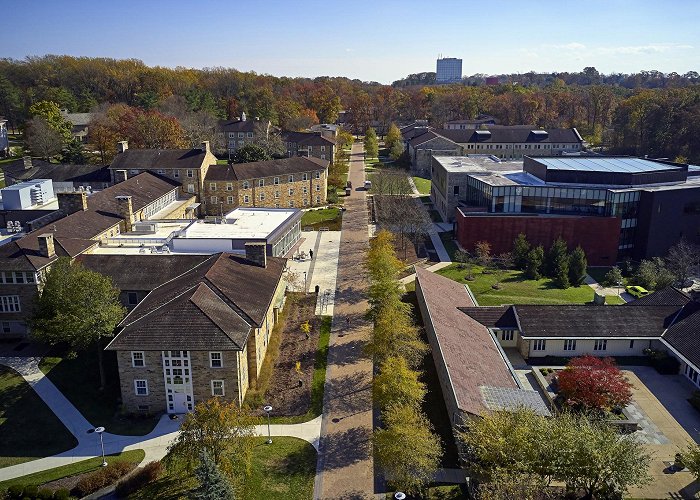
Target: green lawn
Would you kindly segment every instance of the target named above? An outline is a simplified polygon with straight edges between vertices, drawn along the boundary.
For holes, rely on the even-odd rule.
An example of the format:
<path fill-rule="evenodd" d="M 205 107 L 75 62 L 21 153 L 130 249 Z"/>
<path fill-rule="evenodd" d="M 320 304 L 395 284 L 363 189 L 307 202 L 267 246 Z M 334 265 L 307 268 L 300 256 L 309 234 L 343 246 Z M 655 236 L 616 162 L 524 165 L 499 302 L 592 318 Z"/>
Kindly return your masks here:
<path fill-rule="evenodd" d="M 455 261 L 455 255 L 458 249 L 456 242 L 453 240 L 454 234 L 452 230 L 447 232 L 442 232 L 438 233 L 441 240 L 445 249 L 449 255 L 451 261 Z"/>
<path fill-rule="evenodd" d="M 600 267 L 587 267 L 587 274 L 591 276 L 594 280 L 600 284 L 602 284 L 605 279 L 605 275 L 613 268 L 610 266 L 604 266 Z M 631 284 L 630 278 L 623 277 L 623 287 Z"/>
<path fill-rule="evenodd" d="M 309 227 L 317 231 L 320 227 L 326 227 L 330 230 L 337 231 L 341 230 L 342 218 L 342 212 L 340 208 L 332 207 L 334 208 L 314 209 L 305 211 L 302 217 L 301 224 L 302 228 Z"/>
<path fill-rule="evenodd" d="M 0 367 L 0 467 L 5 467 L 64 452 L 76 446 L 78 442 L 34 391 L 16 372 L 8 368 Z"/>
<path fill-rule="evenodd" d="M 324 388 L 326 376 L 327 358 L 330 336 L 332 320 L 332 316 L 323 316 L 320 330 L 318 346 L 316 351 L 313 376 L 312 381 L 311 407 L 306 414 L 290 417 L 271 417 L 271 422 L 279 424 L 286 424 L 306 422 L 311 420 L 321 414 L 323 410 L 323 402 Z"/>
<path fill-rule="evenodd" d="M 526 280 L 521 271 L 511 270 L 499 270 L 489 274 L 484 274 L 482 266 L 474 266 L 472 273 L 475 280 L 471 281 L 464 280 L 468 269 L 459 269 L 457 264 L 453 264 L 436 272 L 458 282 L 468 284 L 472 292 L 480 305 L 484 306 L 508 304 L 584 304 L 593 300 L 593 291 L 589 286 L 571 287 L 565 290 L 554 287 L 548 278 L 537 280 Z M 607 304 L 619 304 L 623 303 L 617 296 L 607 297 Z M 491 287 L 497 282 L 501 282 L 502 289 L 496 290 Z"/>
<path fill-rule="evenodd" d="M 39 367 L 57 387 L 75 406 L 93 426 L 104 426 L 109 433 L 129 435 L 146 435 L 155 427 L 158 419 L 154 417 L 138 417 L 130 418 L 121 414 L 118 401 L 120 397 L 120 390 L 116 362 L 116 356 L 111 352 L 104 352 L 104 361 L 108 384 L 102 392 L 99 388 L 99 380 L 96 355 L 92 351 L 79 353 L 76 359 L 53 356 L 42 359 Z"/>
<path fill-rule="evenodd" d="M 426 179 L 421 177 L 413 176 L 413 180 L 416 187 L 421 195 L 429 195 L 431 191 L 431 179 Z"/>
<path fill-rule="evenodd" d="M 81 461 L 67 465 L 31 474 L 10 480 L 0 482 L 0 491 L 8 488 L 13 485 L 20 485 L 24 486 L 33 485 L 37 486 L 66 477 L 72 476 L 93 471 L 101 468 L 102 460 L 101 456 L 90 459 Z M 131 450 L 122 453 L 106 456 L 106 461 L 109 463 L 116 461 L 122 461 L 135 463 L 139 463 L 144 459 L 145 455 L 144 450 Z"/>
<path fill-rule="evenodd" d="M 217 159 L 217 165 L 227 165 L 229 162 L 229 160 L 225 159 Z"/>
<path fill-rule="evenodd" d="M 312 499 L 317 457 L 315 449 L 305 441 L 289 437 L 275 437 L 270 445 L 265 444 L 266 438 L 255 438 L 256 446 L 254 450 L 251 474 L 246 485 L 246 500 L 306 500 Z M 173 500 L 190 498 L 189 492 L 197 483 L 193 476 L 184 474 L 171 475 L 167 474 L 128 498 L 132 500 Z"/>

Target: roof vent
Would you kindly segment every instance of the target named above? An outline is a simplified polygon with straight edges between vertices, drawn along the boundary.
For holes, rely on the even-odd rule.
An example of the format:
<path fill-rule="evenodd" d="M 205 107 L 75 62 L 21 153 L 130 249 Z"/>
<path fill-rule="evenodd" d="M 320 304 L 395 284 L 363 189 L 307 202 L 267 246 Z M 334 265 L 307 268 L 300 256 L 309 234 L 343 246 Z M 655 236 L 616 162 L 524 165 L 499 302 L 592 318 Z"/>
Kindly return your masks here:
<path fill-rule="evenodd" d="M 539 137 L 546 137 L 548 136 L 548 132 L 545 130 L 531 130 L 531 134 L 532 133 Z"/>

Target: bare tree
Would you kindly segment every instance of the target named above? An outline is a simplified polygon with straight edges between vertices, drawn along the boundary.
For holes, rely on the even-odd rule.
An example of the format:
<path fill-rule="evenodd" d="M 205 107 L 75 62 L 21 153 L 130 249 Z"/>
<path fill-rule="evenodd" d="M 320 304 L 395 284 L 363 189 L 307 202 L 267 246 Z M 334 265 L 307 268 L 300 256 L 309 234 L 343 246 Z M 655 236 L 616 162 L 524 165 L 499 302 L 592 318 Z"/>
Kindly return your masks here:
<path fill-rule="evenodd" d="M 382 169 L 372 174 L 372 191 L 377 194 L 408 197 L 412 192 L 411 188 L 406 175 L 406 172 L 398 169 Z"/>
<path fill-rule="evenodd" d="M 685 238 L 681 238 L 681 240 L 673 246 L 670 249 L 666 259 L 668 268 L 675 276 L 678 282 L 683 286 L 694 274 L 698 272 L 698 266 L 700 262 L 700 247 L 688 242 Z"/>
<path fill-rule="evenodd" d="M 26 130 L 27 139 L 27 143 L 31 151 L 35 154 L 42 157 L 48 162 L 52 156 L 57 154 L 61 151 L 63 144 L 63 139 L 60 133 L 50 127 L 45 118 L 38 116 L 30 120 Z"/>

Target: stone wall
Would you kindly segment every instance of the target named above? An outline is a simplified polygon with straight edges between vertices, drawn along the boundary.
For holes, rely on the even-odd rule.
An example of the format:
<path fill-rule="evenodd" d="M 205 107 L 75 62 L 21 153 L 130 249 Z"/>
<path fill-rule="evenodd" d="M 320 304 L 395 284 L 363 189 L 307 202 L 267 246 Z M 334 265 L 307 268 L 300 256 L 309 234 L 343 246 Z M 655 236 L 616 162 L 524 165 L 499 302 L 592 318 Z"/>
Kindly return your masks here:
<path fill-rule="evenodd" d="M 125 411 L 132 413 L 159 413 L 167 411 L 166 396 L 161 351 L 144 351 L 145 367 L 132 367 L 131 351 L 118 351 L 117 355 L 122 401 Z M 136 395 L 134 380 L 147 380 L 148 388 L 148 395 L 144 396 Z"/>
<path fill-rule="evenodd" d="M 242 401 L 242 396 L 239 392 L 239 378 L 238 351 L 222 351 L 223 366 L 220 368 L 210 368 L 210 362 L 209 351 L 190 351 L 193 394 L 195 404 L 209 400 L 213 397 L 211 383 L 212 380 L 224 380 L 224 395 L 222 399 L 226 401 L 233 401 L 240 405 Z"/>

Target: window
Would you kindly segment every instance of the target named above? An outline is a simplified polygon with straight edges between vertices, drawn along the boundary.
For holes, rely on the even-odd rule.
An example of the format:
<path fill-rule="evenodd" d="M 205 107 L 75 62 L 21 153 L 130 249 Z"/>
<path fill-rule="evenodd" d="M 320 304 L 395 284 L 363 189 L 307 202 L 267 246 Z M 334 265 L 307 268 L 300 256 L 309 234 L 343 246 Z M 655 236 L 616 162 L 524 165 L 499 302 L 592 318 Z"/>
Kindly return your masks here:
<path fill-rule="evenodd" d="M 303 173 L 302 176 L 302 181 L 307 181 L 308 179 L 308 175 L 307 173 Z"/>
<path fill-rule="evenodd" d="M 226 186 L 226 190 L 228 191 L 232 191 L 233 189 L 233 184 L 231 183 L 227 183 Z"/>
<path fill-rule="evenodd" d="M 235 133 L 233 132 L 229 132 L 229 138 L 235 138 Z"/>
<path fill-rule="evenodd" d="M 134 383 L 135 390 L 135 394 L 138 396 L 147 396 L 148 394 L 148 385 L 147 380 L 135 380 Z"/>
<path fill-rule="evenodd" d="M 320 185 L 318 183 L 315 187 L 315 188 L 318 193 L 321 189 Z"/>
<path fill-rule="evenodd" d="M 244 195 L 244 203 L 246 203 L 246 204 L 250 202 L 250 198 L 249 195 Z"/>
<path fill-rule="evenodd" d="M 321 201 L 321 200 L 320 196 L 317 196 L 316 198 L 316 202 L 318 205 Z"/>
<path fill-rule="evenodd" d="M 294 194 L 294 190 L 293 188 L 289 188 L 288 191 L 289 196 L 292 196 Z"/>
<path fill-rule="evenodd" d="M 239 147 L 243 146 L 245 143 L 245 141 L 243 140 L 239 140 L 238 143 Z"/>
<path fill-rule="evenodd" d="M 210 352 L 210 366 L 213 368 L 222 368 L 223 366 L 222 353 L 220 352 Z"/>
<path fill-rule="evenodd" d="M 289 175 L 288 178 L 288 182 L 294 182 L 294 177 L 293 175 Z"/>
<path fill-rule="evenodd" d="M 277 191 L 275 191 L 274 196 L 277 200 L 280 196 L 280 192 L 278 189 Z"/>
<path fill-rule="evenodd" d="M 273 180 L 273 184 L 275 185 L 279 185 L 280 181 L 280 178 L 278 177 L 274 177 Z"/>
<path fill-rule="evenodd" d="M 315 180 L 316 179 L 320 179 L 320 171 L 319 173 L 318 171 L 314 173 Z"/>
<path fill-rule="evenodd" d="M 239 132 L 238 134 L 238 138 L 242 138 L 246 136 L 245 135 L 244 132 Z"/>
<path fill-rule="evenodd" d="M 193 178 L 194 176 L 193 170 L 189 169 L 187 171 L 187 177 L 189 178 Z"/>
<path fill-rule="evenodd" d="M 242 189 L 249 189 L 250 185 L 249 187 L 249 183 L 248 181 L 244 181 L 242 184 Z"/>
<path fill-rule="evenodd" d="M 307 206 L 308 205 L 308 201 L 305 197 L 303 200 L 303 206 Z"/>
<path fill-rule="evenodd" d="M 218 197 L 216 196 L 211 196 L 211 198 L 210 199 L 212 204 L 217 204 L 218 202 Z"/>
<path fill-rule="evenodd" d="M 212 191 L 216 190 L 216 183 L 210 183 L 210 186 L 209 186 Z"/>
<path fill-rule="evenodd" d="M 630 340 L 629 347 L 631 349 L 635 348 L 634 347 L 634 340 Z"/>
<path fill-rule="evenodd" d="M 600 340 L 595 340 L 594 346 L 594 350 L 597 351 L 603 351 L 607 349 L 607 339 L 598 339 Z"/>
<path fill-rule="evenodd" d="M 3 333 L 10 333 L 11 331 L 11 327 L 9 322 L 2 322 L 2 329 Z"/>
<path fill-rule="evenodd" d="M 455 195 L 459 195 L 459 186 L 457 185 L 456 184 L 453 188 L 453 194 Z"/>
<path fill-rule="evenodd" d="M 291 200 L 288 202 L 288 206 L 291 208 L 295 207 L 294 206 L 294 202 L 295 201 Z"/>
<path fill-rule="evenodd" d="M 576 350 L 576 340 L 574 339 L 568 339 L 564 341 L 564 350 L 568 351 L 572 351 Z"/>
<path fill-rule="evenodd" d="M 179 178 L 180 174 L 179 169 L 178 171 L 177 169 L 173 171 L 173 177 L 175 178 Z"/>
<path fill-rule="evenodd" d="M 259 198 L 260 201 L 264 201 L 265 199 L 265 193 L 260 193 Z"/>
<path fill-rule="evenodd" d="M 247 132 L 247 137 L 249 138 L 253 138 L 253 132 Z"/>
<path fill-rule="evenodd" d="M 21 312 L 19 296 L 13 295 L 11 296 L 0 296 L 0 312 L 6 313 L 13 312 Z"/>
<path fill-rule="evenodd" d="M 320 156 L 322 160 L 325 160 L 326 159 L 326 155 L 325 154 L 321 154 Z"/>
<path fill-rule="evenodd" d="M 135 292 L 128 292 L 127 295 L 127 299 L 128 305 L 136 305 L 138 302 L 138 294 Z"/>
<path fill-rule="evenodd" d="M 211 382 L 212 396 L 223 396 L 225 395 L 224 390 L 224 381 L 222 380 L 212 380 Z"/>
<path fill-rule="evenodd" d="M 321 146 L 321 148 L 320 148 L 323 153 L 325 150 L 325 146 Z"/>
<path fill-rule="evenodd" d="M 533 341 L 533 350 L 536 351 L 544 351 L 546 348 L 546 340 L 544 339 L 537 339 Z"/>
<path fill-rule="evenodd" d="M 263 179 L 259 179 L 258 184 L 259 187 L 264 187 L 265 185 L 265 180 Z"/>
<path fill-rule="evenodd" d="M 189 193 L 193 193 L 195 192 L 194 188 L 194 184 L 188 184 L 187 187 L 187 192 Z"/>
<path fill-rule="evenodd" d="M 303 194 L 307 194 L 308 190 L 308 189 L 305 185 L 302 189 Z"/>
<path fill-rule="evenodd" d="M 133 351 L 131 352 L 132 360 L 132 366 L 135 367 L 144 367 L 145 365 L 144 351 Z"/>
<path fill-rule="evenodd" d="M 164 170 L 160 169 L 158 169 L 157 172 L 158 174 L 163 175 L 165 173 Z"/>
<path fill-rule="evenodd" d="M 502 340 L 505 341 L 512 341 L 514 336 L 514 331 L 512 330 L 502 330 Z"/>
<path fill-rule="evenodd" d="M 227 199 L 227 204 L 231 205 L 232 203 L 233 205 L 233 196 L 228 196 Z"/>

